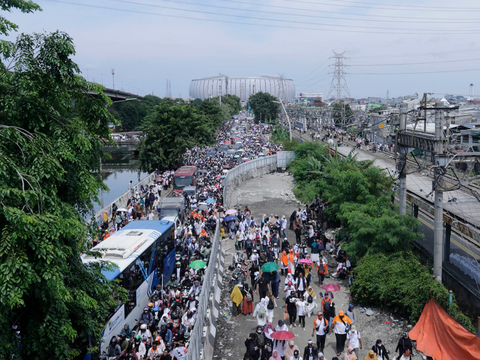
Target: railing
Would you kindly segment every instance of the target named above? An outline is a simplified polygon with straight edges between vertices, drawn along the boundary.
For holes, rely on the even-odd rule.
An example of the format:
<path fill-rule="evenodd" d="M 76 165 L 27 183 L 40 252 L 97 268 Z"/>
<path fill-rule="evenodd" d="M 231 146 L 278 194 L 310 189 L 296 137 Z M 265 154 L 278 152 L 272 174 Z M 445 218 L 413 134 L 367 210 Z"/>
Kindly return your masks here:
<path fill-rule="evenodd" d="M 213 247 L 205 274 L 201 293 L 198 299 L 199 303 L 198 312 L 198 316 L 191 334 L 187 355 L 187 360 L 198 360 L 202 359 L 202 351 L 205 347 L 208 335 L 204 336 L 204 327 L 208 325 L 206 322 L 211 293 L 214 288 L 214 275 L 217 269 L 220 243 L 220 225 L 217 221 L 217 225 L 213 241 Z M 277 165 L 277 155 L 273 155 L 253 160 L 239 165 L 228 171 L 223 182 L 224 188 L 224 201 L 225 203 L 229 184 L 239 176 L 248 172 L 272 165 Z M 290 152 L 285 152 L 281 158 L 283 168 L 289 161 L 294 159 L 294 153 Z"/>
<path fill-rule="evenodd" d="M 224 188 L 223 192 L 224 206 L 227 198 L 228 188 L 231 181 L 232 181 L 242 174 L 277 163 L 277 156 L 275 155 L 265 157 L 253 160 L 243 163 L 228 171 L 225 178 L 223 182 Z"/>
<path fill-rule="evenodd" d="M 103 220 L 103 212 L 106 212 L 109 218 L 111 218 L 111 209 L 114 202 L 117 206 L 119 208 L 125 207 L 128 201 L 131 197 L 131 193 L 128 189 L 127 191 L 106 206 L 104 208 L 97 212 L 95 218 L 98 224 L 101 224 Z M 152 173 L 132 187 L 136 194 L 140 189 L 141 185 L 148 186 L 154 183 L 155 177 L 156 177 L 155 173 Z"/>
<path fill-rule="evenodd" d="M 217 220 L 217 225 L 213 240 L 213 246 L 208 265 L 204 275 L 202 290 L 198 299 L 199 303 L 198 307 L 197 318 L 193 329 L 190 335 L 190 342 L 187 354 L 187 360 L 200 360 L 201 352 L 204 347 L 206 339 L 203 333 L 206 323 L 207 311 L 209 303 L 210 294 L 213 287 L 213 280 L 216 269 L 217 258 L 220 244 L 220 226 Z"/>

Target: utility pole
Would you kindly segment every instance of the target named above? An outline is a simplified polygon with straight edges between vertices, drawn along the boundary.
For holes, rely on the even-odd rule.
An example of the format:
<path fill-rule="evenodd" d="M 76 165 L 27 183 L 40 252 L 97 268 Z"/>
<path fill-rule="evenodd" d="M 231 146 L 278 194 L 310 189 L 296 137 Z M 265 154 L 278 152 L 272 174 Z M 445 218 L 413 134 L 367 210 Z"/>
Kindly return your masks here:
<path fill-rule="evenodd" d="M 437 101 L 435 105 L 435 159 L 434 180 L 432 184 L 432 189 L 435 193 L 434 208 L 434 275 L 438 281 L 442 281 L 443 245 L 443 192 L 442 187 L 439 183 L 443 181 L 443 176 L 446 157 L 445 157 L 443 145 L 444 138 L 443 125 L 443 102 Z"/>
<path fill-rule="evenodd" d="M 397 163 L 397 170 L 399 173 L 399 211 L 400 215 L 405 215 L 406 213 L 406 160 L 408 148 L 402 146 L 399 150 L 400 155 L 400 159 Z M 406 130 L 406 120 L 408 105 L 403 102 L 400 106 L 400 123 L 399 130 L 402 131 Z"/>
<path fill-rule="evenodd" d="M 113 85 L 112 89 L 115 90 L 115 85 L 114 81 L 115 71 L 113 68 L 111 71 L 112 75 L 112 79 Z"/>

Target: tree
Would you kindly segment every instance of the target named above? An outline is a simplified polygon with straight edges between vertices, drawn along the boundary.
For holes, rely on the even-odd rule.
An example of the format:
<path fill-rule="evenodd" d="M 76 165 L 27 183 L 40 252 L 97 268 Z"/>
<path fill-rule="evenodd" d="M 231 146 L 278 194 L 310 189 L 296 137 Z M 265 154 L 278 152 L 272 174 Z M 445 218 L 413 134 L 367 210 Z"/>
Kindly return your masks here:
<path fill-rule="evenodd" d="M 40 11 L 42 10 L 39 5 L 31 1 L 25 0 L 0 0 L 0 6 L 2 11 L 11 11 L 11 9 L 19 9 L 23 13 L 31 13 L 35 11 Z M 16 31 L 18 28 L 18 26 L 4 17 L 0 15 L 0 34 L 8 36 L 11 31 Z M 6 41 L 0 40 L 0 42 L 4 42 L 3 46 L 8 43 Z"/>
<path fill-rule="evenodd" d="M 153 112 L 146 117 L 141 128 L 144 134 L 139 144 L 139 154 L 140 168 L 144 171 L 151 172 L 158 168 L 172 167 L 176 167 L 181 164 L 183 155 L 186 150 L 197 145 L 201 146 L 211 144 L 215 141 L 214 135 L 217 123 L 214 119 L 198 112 L 196 107 L 186 103 L 169 103 L 165 102 L 154 108 Z"/>
<path fill-rule="evenodd" d="M 0 231 L 2 238 L 0 246 L 0 351 L 2 358 L 19 359 L 71 359 L 86 351 L 87 335 L 92 335 L 92 343 L 98 343 L 107 316 L 125 293 L 113 282 L 108 282 L 101 273 L 102 264 L 87 267 L 82 264 L 80 254 L 86 251 L 93 228 L 88 226 L 84 219 L 93 213 L 93 203 L 103 185 L 98 160 L 103 154 L 104 139 L 109 139 L 108 123 L 115 121 L 107 110 L 108 99 L 103 95 L 101 86 L 90 83 L 78 76 L 79 69 L 72 59 L 75 51 L 72 39 L 66 33 L 57 32 L 50 34 L 20 35 L 15 43 L 2 42 L 0 49 L 0 117 L 2 121 L 0 129 Z M 13 2 L 24 12 L 38 8 L 31 2 L 15 1 L 2 5 L 7 8 Z M 2 32 L 12 29 L 13 25 L 2 18 Z M 98 97 L 89 96 L 89 92 L 98 92 Z"/>
<path fill-rule="evenodd" d="M 159 105 L 163 101 L 161 98 L 151 95 L 146 95 L 143 100 L 135 100 L 118 102 L 113 104 L 109 107 L 109 110 L 112 114 L 120 123 L 123 131 L 129 131 L 138 130 L 145 116 L 153 110 L 154 106 Z"/>
<path fill-rule="evenodd" d="M 280 104 L 275 102 L 279 100 L 268 93 L 263 92 L 259 92 L 250 96 L 249 101 L 250 106 L 255 116 L 255 122 L 257 123 L 261 122 L 270 123 L 274 123 L 276 119 L 280 109 Z"/>
<path fill-rule="evenodd" d="M 351 123 L 353 120 L 354 113 L 349 104 L 337 103 L 336 103 L 332 105 L 332 117 L 336 126 L 340 126 L 339 125 Z"/>

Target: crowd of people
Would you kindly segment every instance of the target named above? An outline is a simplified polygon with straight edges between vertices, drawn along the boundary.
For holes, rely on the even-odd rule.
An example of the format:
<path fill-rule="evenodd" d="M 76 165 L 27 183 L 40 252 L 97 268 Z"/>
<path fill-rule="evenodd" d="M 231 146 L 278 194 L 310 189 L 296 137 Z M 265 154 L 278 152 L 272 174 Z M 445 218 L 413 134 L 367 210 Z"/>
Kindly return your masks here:
<path fill-rule="evenodd" d="M 223 177 L 228 170 L 243 162 L 267 155 L 276 153 L 279 147 L 266 141 L 263 136 L 265 127 L 248 122 L 249 129 L 240 129 L 236 121 L 227 121 L 217 135 L 218 146 L 207 148 L 195 148 L 185 152 L 183 165 L 195 165 L 198 169 L 196 186 L 198 192 L 193 195 L 185 195 L 187 214 L 182 229 L 175 239 L 176 264 L 171 277 L 158 285 L 145 306 L 142 315 L 135 326 L 126 323 L 121 333 L 110 339 L 105 357 L 110 359 L 145 360 L 185 360 L 191 333 L 197 320 L 199 298 L 202 292 L 203 278 L 205 267 L 198 269 L 189 266 L 194 260 L 202 260 L 208 265 L 210 261 L 213 237 L 218 221 L 222 222 L 225 215 L 223 207 Z M 126 208 L 120 209 L 113 205 L 111 219 L 106 218 L 100 227 L 105 235 L 99 238 L 104 239 L 131 221 L 142 220 L 152 220 L 156 219 L 155 208 L 161 200 L 161 193 L 171 185 L 174 172 L 169 169 L 156 174 L 155 183 L 146 187 L 129 185 L 130 198 Z M 236 140 L 240 140 L 242 144 L 241 148 L 233 149 Z"/>
<path fill-rule="evenodd" d="M 335 269 L 330 276 L 351 280 L 351 264 L 348 256 L 334 237 L 329 238 L 322 212 L 329 206 L 318 197 L 313 203 L 292 213 L 288 219 L 285 215 L 265 215 L 260 219 L 255 219 L 250 208 L 237 209 L 234 218 L 226 218 L 223 222 L 225 236 L 235 241 L 237 251 L 231 267 L 233 271 L 231 298 L 233 316 L 253 316 L 257 323 L 256 332 L 249 335 L 245 342 L 246 351 L 243 360 L 295 360 L 302 359 L 300 351 L 293 340 L 277 340 L 273 334 L 278 331 L 286 331 L 297 326 L 307 331 L 305 319 L 312 316 L 316 317 L 311 330 L 311 338 L 303 353 L 303 360 L 326 360 L 324 352 L 328 334 L 334 335 L 337 359 L 344 360 L 359 359 L 359 350 L 363 348 L 362 338 L 355 322 L 354 308 L 353 303 L 337 312 L 333 293 L 329 291 L 316 292 L 313 287 L 315 283 L 321 286 L 328 272 L 328 258 L 331 262 L 331 267 Z M 412 355 L 412 344 L 406 332 L 399 343 L 395 353 L 396 359 L 409 360 Z M 391 360 L 380 338 L 372 347 L 365 359 Z M 275 319 L 275 308 L 283 305 L 283 316 L 279 319 Z M 287 227 L 295 232 L 295 239 L 290 241 L 286 231 Z M 278 264 L 278 269 L 274 266 L 268 270 L 269 263 Z"/>

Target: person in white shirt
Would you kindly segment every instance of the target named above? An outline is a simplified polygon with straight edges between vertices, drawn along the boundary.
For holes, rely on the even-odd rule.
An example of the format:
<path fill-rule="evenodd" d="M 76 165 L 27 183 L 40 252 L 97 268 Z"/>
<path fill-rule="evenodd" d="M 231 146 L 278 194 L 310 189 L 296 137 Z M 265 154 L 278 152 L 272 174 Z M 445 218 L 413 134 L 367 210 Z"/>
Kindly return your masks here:
<path fill-rule="evenodd" d="M 359 349 L 362 349 L 363 347 L 360 333 L 356 330 L 356 326 L 351 324 L 351 328 L 347 335 L 346 348 L 351 347 L 353 348 L 357 358 L 358 360 L 359 353 Z"/>
<path fill-rule="evenodd" d="M 303 360 L 303 359 L 299 354 L 299 350 L 294 350 L 294 355 L 289 359 L 292 360 Z"/>
<path fill-rule="evenodd" d="M 147 217 L 147 220 L 154 220 L 154 215 L 152 211 L 150 211 Z"/>
<path fill-rule="evenodd" d="M 284 321 L 280 319 L 279 321 L 278 319 L 278 324 L 275 330 L 278 331 L 289 331 L 288 328 L 288 326 L 283 322 Z"/>
<path fill-rule="evenodd" d="M 318 312 L 317 314 L 318 318 L 314 320 L 312 335 L 313 337 L 315 333 L 316 334 L 317 346 L 319 352 L 319 356 L 320 358 L 320 353 L 323 352 L 325 345 L 326 335 L 328 331 L 328 320 L 324 319 L 323 316 L 322 312 Z"/>
<path fill-rule="evenodd" d="M 300 299 L 295 301 L 295 303 L 297 307 L 297 313 L 299 321 L 299 324 L 303 327 L 303 331 L 307 331 L 305 329 L 305 317 L 307 314 L 307 304 L 304 300 L 303 292 L 301 296 L 300 294 Z"/>

